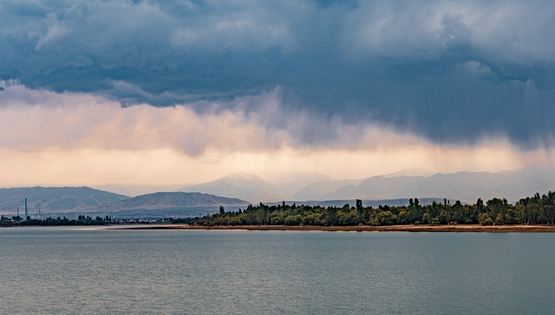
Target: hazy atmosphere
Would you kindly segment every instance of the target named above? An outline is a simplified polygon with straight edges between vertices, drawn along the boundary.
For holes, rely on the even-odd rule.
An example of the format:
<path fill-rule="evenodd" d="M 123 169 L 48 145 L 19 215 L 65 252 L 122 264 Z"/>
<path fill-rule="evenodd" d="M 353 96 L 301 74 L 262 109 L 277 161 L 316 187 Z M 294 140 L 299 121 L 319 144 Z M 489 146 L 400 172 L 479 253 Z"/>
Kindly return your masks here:
<path fill-rule="evenodd" d="M 0 187 L 27 186 L 90 186 L 128 194 L 182 187 L 212 181 L 232 173 L 245 173 L 276 182 L 304 174 L 332 179 L 358 179 L 401 171 L 429 175 L 439 172 L 516 170 L 530 165 L 551 166 L 555 160 L 554 144 L 555 90 L 555 3 L 551 1 L 414 1 L 409 3 L 385 1 L 92 1 L 50 1 L 46 3 L 19 0 L 0 2 Z"/>

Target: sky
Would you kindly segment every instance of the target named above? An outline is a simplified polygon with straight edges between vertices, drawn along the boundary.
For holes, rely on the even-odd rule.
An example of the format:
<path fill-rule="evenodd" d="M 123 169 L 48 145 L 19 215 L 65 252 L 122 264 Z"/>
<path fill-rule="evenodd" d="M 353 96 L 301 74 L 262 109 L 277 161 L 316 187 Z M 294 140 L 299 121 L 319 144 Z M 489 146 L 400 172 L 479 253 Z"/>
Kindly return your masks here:
<path fill-rule="evenodd" d="M 134 186 L 157 190 L 210 181 L 235 172 L 249 173 L 268 180 L 281 180 L 290 173 L 321 174 L 337 179 L 358 178 L 416 169 L 426 172 L 489 171 L 513 170 L 529 165 L 551 165 L 555 160 L 554 141 L 555 119 L 555 1 L 292 1 L 187 1 L 68 1 L 4 0 L 0 4 L 0 186 L 85 186 L 118 188 Z"/>

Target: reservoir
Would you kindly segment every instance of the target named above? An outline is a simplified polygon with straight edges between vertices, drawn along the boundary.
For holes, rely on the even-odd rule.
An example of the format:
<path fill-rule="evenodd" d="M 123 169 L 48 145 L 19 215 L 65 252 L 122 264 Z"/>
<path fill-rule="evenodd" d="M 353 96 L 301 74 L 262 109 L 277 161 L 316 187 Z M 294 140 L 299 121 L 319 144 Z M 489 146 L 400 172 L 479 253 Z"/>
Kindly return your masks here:
<path fill-rule="evenodd" d="M 552 313 L 555 293 L 555 233 L 447 233 L 282 231 L 178 230 L 126 230 L 61 227 L 0 228 L 0 314 L 547 314 Z"/>

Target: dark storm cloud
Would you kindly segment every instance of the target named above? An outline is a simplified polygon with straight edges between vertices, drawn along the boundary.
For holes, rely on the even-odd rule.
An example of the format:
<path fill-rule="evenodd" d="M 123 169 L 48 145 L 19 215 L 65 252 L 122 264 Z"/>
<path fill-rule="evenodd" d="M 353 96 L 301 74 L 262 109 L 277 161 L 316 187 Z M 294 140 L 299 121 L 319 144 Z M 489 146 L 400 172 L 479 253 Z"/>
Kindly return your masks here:
<path fill-rule="evenodd" d="M 112 1 L 50 1 L 46 4 L 35 1 L 3 1 L 0 5 L 0 78 L 15 79 L 32 88 L 100 93 L 121 101 L 124 105 L 141 102 L 162 106 L 205 100 L 219 100 L 259 94 L 280 87 L 281 106 L 352 124 L 375 122 L 393 126 L 399 130 L 424 135 L 433 141 L 471 143 L 490 136 L 507 136 L 523 148 L 549 144 L 555 128 L 552 118 L 555 114 L 555 4 L 550 1 L 519 2 L 515 1 L 415 1 L 409 2 L 375 1 Z M 298 133 L 299 140 L 309 143 L 318 143 L 332 136 L 322 125 Z M 249 104 L 249 110 L 257 111 L 257 104 Z"/>

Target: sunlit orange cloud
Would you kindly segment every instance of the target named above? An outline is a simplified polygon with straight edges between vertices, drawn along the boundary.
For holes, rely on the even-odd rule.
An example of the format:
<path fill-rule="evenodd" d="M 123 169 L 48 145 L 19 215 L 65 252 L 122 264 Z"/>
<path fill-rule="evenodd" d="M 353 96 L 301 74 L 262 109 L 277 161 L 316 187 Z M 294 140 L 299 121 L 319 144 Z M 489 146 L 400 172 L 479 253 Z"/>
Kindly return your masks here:
<path fill-rule="evenodd" d="M 241 99 L 234 104 L 213 104 L 215 109 L 198 113 L 186 106 L 157 108 L 146 104 L 122 108 L 120 104 L 100 96 L 83 93 L 59 93 L 43 90 L 34 90 L 11 81 L 0 95 L 0 186 L 61 186 L 65 185 L 171 187 L 178 188 L 188 184 L 210 181 L 234 172 L 250 173 L 271 180 L 293 172 L 323 174 L 337 179 L 360 178 L 410 169 L 420 169 L 428 172 L 483 171 L 495 171 L 516 169 L 531 163 L 551 163 L 553 154 L 548 150 L 539 150 L 522 152 L 501 137 L 485 140 L 476 145 L 450 146 L 434 144 L 423 138 L 410 134 L 403 134 L 379 125 L 349 126 L 338 121 L 327 122 L 336 138 L 327 145 L 309 145 L 298 140 L 288 126 L 308 124 L 316 118 L 300 113 L 291 116 L 287 129 L 269 128 L 264 124 L 268 112 L 276 113 L 281 110 L 273 92 L 258 98 L 261 102 L 259 112 L 247 112 L 241 109 Z"/>

